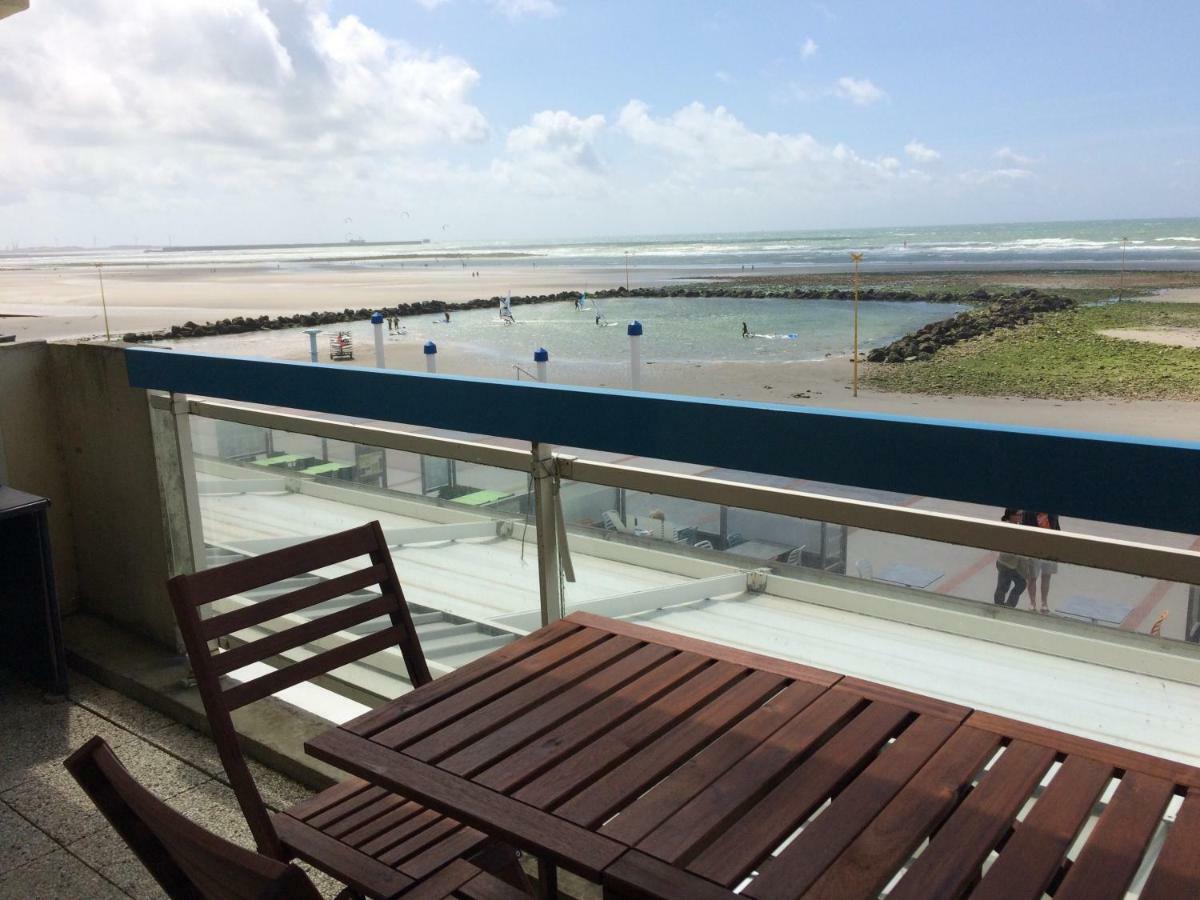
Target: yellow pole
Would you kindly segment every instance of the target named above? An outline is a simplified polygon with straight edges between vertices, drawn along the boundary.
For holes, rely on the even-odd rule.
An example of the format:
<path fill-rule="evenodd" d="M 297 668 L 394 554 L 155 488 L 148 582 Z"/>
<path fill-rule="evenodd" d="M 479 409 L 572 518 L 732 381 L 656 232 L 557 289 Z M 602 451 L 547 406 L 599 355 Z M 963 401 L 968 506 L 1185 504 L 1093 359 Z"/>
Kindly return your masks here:
<path fill-rule="evenodd" d="M 106 301 L 103 282 L 102 271 L 102 264 L 98 263 L 96 265 L 99 279 L 103 313 L 105 326 L 106 341 L 111 342 L 111 336 L 108 319 Z"/>
<path fill-rule="evenodd" d="M 852 253 L 851 256 L 854 266 L 853 284 L 854 298 L 853 333 L 853 388 L 852 393 L 854 397 L 858 396 L 859 323 L 858 314 L 859 288 L 859 264 L 863 257 L 863 253 Z"/>
<path fill-rule="evenodd" d="M 1123 299 L 1123 286 L 1125 274 L 1126 246 L 1128 241 L 1128 237 L 1122 237 L 1122 252 L 1121 269 L 1118 293 L 1118 303 Z"/>

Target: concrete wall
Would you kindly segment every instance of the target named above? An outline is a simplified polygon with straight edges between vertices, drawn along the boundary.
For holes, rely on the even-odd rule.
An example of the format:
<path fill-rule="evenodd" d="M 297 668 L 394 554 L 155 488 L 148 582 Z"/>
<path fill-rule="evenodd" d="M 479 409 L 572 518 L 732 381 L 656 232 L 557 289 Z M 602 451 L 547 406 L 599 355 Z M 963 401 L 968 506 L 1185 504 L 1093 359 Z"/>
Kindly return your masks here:
<path fill-rule="evenodd" d="M 121 623 L 166 646 L 173 648 L 175 624 L 164 586 L 170 569 L 151 428 L 150 412 L 144 391 L 129 388 L 122 344 L 50 344 L 50 371 L 57 394 L 59 431 L 71 501 L 79 593 L 84 608 Z"/>
<path fill-rule="evenodd" d="M 75 610 L 78 595 L 71 496 L 58 429 L 59 416 L 51 370 L 49 349 L 45 341 L 0 345 L 0 483 L 51 499 L 49 519 L 57 589 L 63 613 Z"/>

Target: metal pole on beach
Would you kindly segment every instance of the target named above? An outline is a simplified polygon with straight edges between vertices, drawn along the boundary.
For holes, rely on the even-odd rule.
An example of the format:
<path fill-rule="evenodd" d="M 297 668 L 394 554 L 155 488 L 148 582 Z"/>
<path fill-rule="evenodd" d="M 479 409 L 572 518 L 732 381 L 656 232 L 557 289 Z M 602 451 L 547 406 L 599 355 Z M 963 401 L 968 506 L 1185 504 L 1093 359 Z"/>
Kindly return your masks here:
<path fill-rule="evenodd" d="M 436 362 L 437 347 L 433 341 L 428 341 L 424 343 L 423 351 L 425 356 L 427 373 L 436 374 L 437 369 Z"/>
<path fill-rule="evenodd" d="M 105 329 L 106 341 L 112 341 L 109 325 L 103 279 L 102 274 L 102 264 L 98 263 L 96 265 L 99 281 Z"/>
<path fill-rule="evenodd" d="M 1128 241 L 1128 237 L 1122 237 L 1121 273 L 1120 274 L 1118 293 L 1118 303 L 1123 299 L 1123 286 L 1125 274 L 1126 258 L 1126 248 Z"/>
<path fill-rule="evenodd" d="M 859 264 L 863 257 L 863 253 L 852 253 L 851 256 L 854 266 L 853 285 L 854 297 L 853 320 L 853 388 L 852 393 L 854 397 L 858 397 L 859 331 L 858 309 L 859 293 Z"/>
<path fill-rule="evenodd" d="M 549 357 L 548 351 L 543 347 L 539 347 L 534 353 L 534 361 L 536 365 L 536 370 L 537 380 L 542 383 L 547 383 L 547 368 Z"/>
<path fill-rule="evenodd" d="M 643 332 L 642 324 L 637 319 L 630 322 L 627 328 L 627 333 L 630 339 L 631 390 L 640 390 L 640 338 Z"/>
<path fill-rule="evenodd" d="M 317 363 L 319 359 L 318 351 L 317 336 L 321 333 L 321 329 L 313 328 L 304 329 L 309 338 L 310 360 L 313 363 Z"/>
<path fill-rule="evenodd" d="M 376 311 L 371 315 L 371 322 L 373 326 L 374 334 L 374 343 L 376 367 L 381 368 L 386 368 L 386 363 L 384 351 L 384 344 L 383 329 L 384 317 L 382 312 Z"/>

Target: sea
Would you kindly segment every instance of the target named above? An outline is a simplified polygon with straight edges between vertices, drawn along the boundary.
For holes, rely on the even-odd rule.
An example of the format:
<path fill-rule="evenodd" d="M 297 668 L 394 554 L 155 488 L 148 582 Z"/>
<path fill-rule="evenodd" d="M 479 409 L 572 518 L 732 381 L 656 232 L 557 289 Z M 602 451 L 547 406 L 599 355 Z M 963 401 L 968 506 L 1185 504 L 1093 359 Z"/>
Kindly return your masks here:
<path fill-rule="evenodd" d="M 396 242 L 380 241 L 265 247 L 176 248 L 166 245 L 112 248 L 12 249 L 0 252 L 0 269 L 103 264 L 145 267 L 305 266 L 387 267 L 432 266 L 485 268 L 491 266 L 525 265 L 597 269 L 622 278 L 627 265 L 636 272 L 756 272 L 846 270 L 851 252 L 863 253 L 863 270 L 966 270 L 1028 268 L 1119 268 L 1122 264 L 1139 269 L 1200 269 L 1200 218 L 996 224 L 605 237 L 581 240 L 463 241 L 440 235 Z"/>

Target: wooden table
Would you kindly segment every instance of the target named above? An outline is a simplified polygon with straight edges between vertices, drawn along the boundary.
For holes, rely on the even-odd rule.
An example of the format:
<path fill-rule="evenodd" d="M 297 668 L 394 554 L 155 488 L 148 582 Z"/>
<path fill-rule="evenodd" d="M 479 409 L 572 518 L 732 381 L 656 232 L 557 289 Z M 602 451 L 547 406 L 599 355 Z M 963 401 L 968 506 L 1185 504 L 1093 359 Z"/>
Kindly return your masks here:
<path fill-rule="evenodd" d="M 851 678 L 598 616 L 576 613 L 309 742 L 311 754 L 603 884 L 611 896 L 726 899 L 749 878 L 739 895 L 752 898 L 873 898 L 894 881 L 889 898 L 1039 898 L 1050 887 L 1056 900 L 1122 898 L 1148 848 L 1157 853 L 1142 898 L 1195 897 L 1200 890 L 1200 770 Z M 1154 842 L 1165 814 L 1176 816 L 1165 843 Z M 1091 831 L 1071 863 L 1066 855 L 1084 825 Z M 354 823 L 369 841 L 370 801 Z M 1092 815 L 1100 799 L 1107 801 L 1097 823 Z"/>

